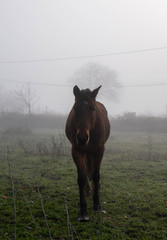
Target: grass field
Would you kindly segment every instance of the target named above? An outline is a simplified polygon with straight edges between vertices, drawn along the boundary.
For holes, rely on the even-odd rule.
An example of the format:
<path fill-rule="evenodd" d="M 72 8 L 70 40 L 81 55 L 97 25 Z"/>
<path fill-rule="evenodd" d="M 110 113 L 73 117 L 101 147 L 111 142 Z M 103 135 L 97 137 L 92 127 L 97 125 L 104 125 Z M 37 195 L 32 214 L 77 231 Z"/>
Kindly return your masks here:
<path fill-rule="evenodd" d="M 63 134 L 56 131 L 41 133 L 39 131 L 29 136 L 12 136 L 0 135 L 0 239 L 29 239 L 33 240 L 44 239 L 102 239 L 106 240 L 119 239 L 133 239 L 167 240 L 167 135 L 163 134 L 133 133 L 112 133 L 110 138 L 106 145 L 106 149 L 101 168 L 100 197 L 102 206 L 105 211 L 101 213 L 92 211 L 92 196 L 88 200 L 89 222 L 83 223 L 77 222 L 78 206 L 79 196 L 77 182 L 77 174 L 75 166 L 71 158 L 70 151 L 70 145 Z"/>

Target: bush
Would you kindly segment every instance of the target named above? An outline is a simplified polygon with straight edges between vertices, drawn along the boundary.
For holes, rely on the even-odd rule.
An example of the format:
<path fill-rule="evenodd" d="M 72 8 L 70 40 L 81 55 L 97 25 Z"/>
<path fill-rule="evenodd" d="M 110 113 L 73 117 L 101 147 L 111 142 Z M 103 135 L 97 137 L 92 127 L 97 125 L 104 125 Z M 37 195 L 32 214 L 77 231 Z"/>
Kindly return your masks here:
<path fill-rule="evenodd" d="M 15 126 L 11 127 L 10 127 L 4 131 L 4 134 L 11 135 L 16 135 L 14 134 L 19 135 L 27 135 L 31 134 L 31 129 L 29 128 L 19 126 L 15 127 L 17 126 L 13 127 Z"/>

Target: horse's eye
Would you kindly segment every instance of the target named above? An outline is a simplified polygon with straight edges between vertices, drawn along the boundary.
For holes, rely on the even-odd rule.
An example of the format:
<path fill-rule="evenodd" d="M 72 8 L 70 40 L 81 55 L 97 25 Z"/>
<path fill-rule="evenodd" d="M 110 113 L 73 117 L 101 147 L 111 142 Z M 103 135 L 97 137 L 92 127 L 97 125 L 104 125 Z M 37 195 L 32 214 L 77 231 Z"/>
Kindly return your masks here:
<path fill-rule="evenodd" d="M 90 111 L 94 111 L 95 109 L 95 107 L 93 106 L 89 106 L 90 110 Z"/>

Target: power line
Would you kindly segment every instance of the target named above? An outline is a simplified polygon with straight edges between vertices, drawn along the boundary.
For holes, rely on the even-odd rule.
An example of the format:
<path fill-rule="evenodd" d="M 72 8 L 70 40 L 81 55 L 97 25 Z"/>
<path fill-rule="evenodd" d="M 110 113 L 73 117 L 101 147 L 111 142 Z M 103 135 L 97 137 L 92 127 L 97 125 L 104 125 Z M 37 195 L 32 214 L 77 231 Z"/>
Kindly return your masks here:
<path fill-rule="evenodd" d="M 63 84 L 47 83 L 36 82 L 24 81 L 14 80 L 4 79 L 0 79 L 0 81 L 12 83 L 26 84 L 28 83 L 34 85 L 42 86 L 55 87 L 73 87 L 73 85 L 71 84 Z M 152 87 L 167 86 L 167 83 L 163 82 L 165 83 L 160 83 L 144 84 L 138 84 L 122 85 L 116 85 L 112 87 L 114 88 L 125 88 L 146 87 Z"/>
<path fill-rule="evenodd" d="M 159 47 L 155 48 L 151 48 L 135 50 L 127 51 L 122 51 L 116 52 L 105 54 L 88 55 L 78 56 L 67 57 L 57 58 L 40 59 L 22 60 L 0 61 L 0 64 L 4 64 L 21 63 L 29 63 L 46 62 L 54 62 L 58 61 L 75 60 L 84 59 L 88 58 L 103 57 L 107 57 L 111 56 L 122 55 L 138 53 L 145 52 L 156 51 L 163 50 L 167 49 L 167 47 Z"/>
<path fill-rule="evenodd" d="M 152 87 L 163 86 L 167 86 L 167 83 L 154 83 L 152 84 L 137 84 L 135 85 L 131 84 L 133 85 L 128 85 L 120 86 L 120 88 L 123 87 L 124 88 L 137 87 Z"/>
<path fill-rule="evenodd" d="M 13 80 L 5 79 L 0 79 L 0 81 L 12 83 L 24 84 L 28 84 L 42 86 L 48 86 L 55 87 L 53 86 L 58 87 L 71 87 L 74 85 L 61 84 L 47 83 L 36 82 L 26 81 Z"/>

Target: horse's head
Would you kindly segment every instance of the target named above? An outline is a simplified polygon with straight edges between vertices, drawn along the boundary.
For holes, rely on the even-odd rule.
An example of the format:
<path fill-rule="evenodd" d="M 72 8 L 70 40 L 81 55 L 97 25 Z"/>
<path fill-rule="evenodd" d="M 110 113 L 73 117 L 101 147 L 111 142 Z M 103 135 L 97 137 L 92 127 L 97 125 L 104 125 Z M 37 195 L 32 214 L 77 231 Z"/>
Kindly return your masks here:
<path fill-rule="evenodd" d="M 86 145 L 89 143 L 90 137 L 90 133 L 94 126 L 96 120 L 96 116 L 95 112 L 96 108 L 96 97 L 101 86 L 97 88 L 92 91 L 90 89 L 80 90 L 77 85 L 73 88 L 73 92 L 75 97 L 75 103 L 73 108 L 75 113 L 76 125 L 75 124 L 76 130 L 76 140 L 77 144 L 82 145 Z"/>

